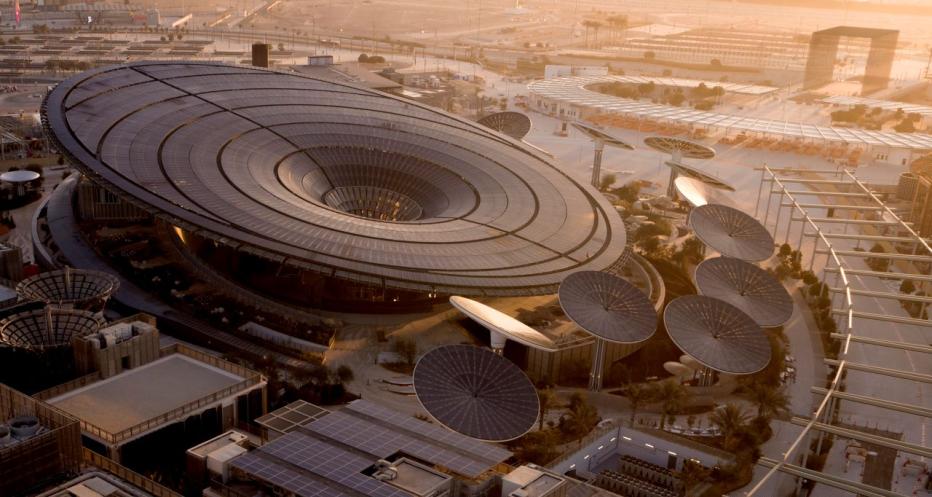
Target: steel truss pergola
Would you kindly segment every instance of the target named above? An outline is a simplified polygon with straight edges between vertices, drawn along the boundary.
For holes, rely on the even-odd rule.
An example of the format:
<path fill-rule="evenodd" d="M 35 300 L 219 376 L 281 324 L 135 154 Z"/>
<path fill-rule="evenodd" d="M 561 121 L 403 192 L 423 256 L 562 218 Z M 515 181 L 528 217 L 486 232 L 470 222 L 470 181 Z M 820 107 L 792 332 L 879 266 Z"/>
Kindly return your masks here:
<path fill-rule="evenodd" d="M 891 278 L 908 279 L 921 284 L 931 282 L 932 250 L 927 240 L 917 234 L 910 223 L 903 220 L 848 169 L 813 170 L 765 167 L 759 168 L 762 174 L 754 215 L 771 231 L 776 241 L 793 244 L 803 253 L 803 266 L 820 274 L 831 298 L 831 314 L 839 330 L 829 336 L 842 343 L 837 359 L 825 359 L 824 363 L 832 372 L 826 386 L 812 386 L 811 391 L 822 398 L 810 417 L 793 417 L 791 423 L 803 428 L 780 459 L 762 457 L 758 463 L 771 469 L 744 495 L 765 497 L 776 491 L 779 473 L 792 476 L 798 491 L 804 479 L 865 496 L 888 497 L 904 495 L 888 489 L 883 489 L 840 475 L 817 472 L 805 467 L 813 440 L 819 453 L 827 435 L 853 440 L 924 458 L 932 458 L 932 450 L 924 442 L 904 441 L 842 425 L 839 414 L 842 402 L 865 405 L 897 414 L 930 418 L 932 411 L 928 406 L 883 399 L 857 392 L 845 380 L 849 371 L 902 381 L 902 390 L 932 383 L 932 375 L 900 369 L 900 364 L 864 364 L 848 358 L 851 346 L 898 349 L 906 353 L 931 354 L 932 347 L 924 343 L 907 343 L 892 333 L 886 339 L 863 335 L 863 329 L 877 329 L 876 321 L 932 327 L 928 320 L 868 311 L 858 306 L 855 296 L 919 303 L 924 311 L 932 297 L 865 288 L 864 278 Z M 868 258 L 890 261 L 888 271 L 865 270 L 850 266 L 852 260 Z M 895 247 L 882 254 L 861 249 L 861 242 L 884 243 Z M 928 356 L 920 356 L 920 364 L 928 360 Z"/>

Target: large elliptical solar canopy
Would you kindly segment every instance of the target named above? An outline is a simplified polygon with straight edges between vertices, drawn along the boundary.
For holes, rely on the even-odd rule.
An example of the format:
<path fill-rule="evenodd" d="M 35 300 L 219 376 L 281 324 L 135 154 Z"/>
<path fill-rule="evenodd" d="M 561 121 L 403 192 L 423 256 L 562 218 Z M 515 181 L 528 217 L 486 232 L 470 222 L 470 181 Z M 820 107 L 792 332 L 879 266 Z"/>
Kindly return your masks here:
<path fill-rule="evenodd" d="M 670 154 L 676 159 L 683 158 L 702 159 L 707 160 L 715 157 L 715 150 L 709 147 L 689 140 L 675 137 L 661 136 L 651 136 L 644 139 L 644 144 L 655 150 Z"/>
<path fill-rule="evenodd" d="M 531 121 L 529 117 L 522 113 L 510 111 L 505 111 L 492 114 L 479 119 L 477 123 L 504 134 L 516 140 L 521 140 L 527 135 L 531 128 Z"/>
<path fill-rule="evenodd" d="M 286 264 L 362 284 L 418 291 L 470 295 L 521 295 L 553 293 L 564 276 L 581 269 L 607 269 L 621 257 L 625 246 L 625 227 L 611 205 L 594 190 L 574 181 L 539 153 L 477 124 L 434 109 L 358 86 L 289 73 L 206 62 L 143 62 L 91 70 L 59 83 L 43 102 L 43 120 L 59 149 L 89 177 L 184 230 Z"/>
<path fill-rule="evenodd" d="M 556 346 L 553 341 L 541 333 L 516 319 L 494 308 L 471 299 L 459 296 L 451 296 L 449 300 L 452 306 L 468 317 L 489 330 L 492 349 L 501 352 L 504 347 L 507 338 L 527 346 L 541 350 L 556 351 Z"/>
<path fill-rule="evenodd" d="M 39 301 L 48 304 L 79 304 L 106 300 L 119 289 L 119 280 L 114 275 L 100 271 L 67 268 L 37 274 L 21 281 L 16 288 L 17 293 L 26 299 Z"/>
<path fill-rule="evenodd" d="M 560 304 L 568 318 L 585 331 L 607 341 L 626 344 L 640 343 L 654 335 L 657 324 L 657 314 L 647 295 L 635 286 L 622 278 L 605 272 L 581 271 L 568 276 L 561 284 L 558 292 Z"/>
<path fill-rule="evenodd" d="M 573 127 L 581 132 L 591 139 L 601 141 L 606 145 L 627 150 L 634 150 L 633 146 L 616 137 L 587 124 L 580 122 L 572 122 Z"/>
<path fill-rule="evenodd" d="M 69 346 L 74 338 L 82 337 L 97 332 L 103 324 L 101 319 L 94 313 L 88 311 L 48 308 L 18 313 L 7 317 L 0 321 L 0 342 L 8 346 L 33 350 L 43 350 L 51 348 Z"/>
<path fill-rule="evenodd" d="M 601 166 L 604 149 L 606 145 L 616 148 L 631 150 L 635 148 L 624 141 L 582 122 L 572 122 L 573 127 L 580 131 L 592 140 L 594 145 L 593 165 L 590 183 L 594 188 L 600 188 L 601 176 Z"/>
<path fill-rule="evenodd" d="M 751 317 L 761 327 L 775 327 L 783 325 L 793 316 L 793 301 L 782 284 L 766 271 L 753 264 L 733 258 L 725 257 L 718 257 L 703 261 L 696 267 L 695 278 L 698 289 L 701 294 L 725 301 L 740 309 Z"/>
<path fill-rule="evenodd" d="M 695 278 L 697 288 L 701 294 L 728 302 L 749 315 L 761 327 L 775 327 L 783 325 L 793 316 L 793 300 L 781 283 L 768 272 L 753 264 L 730 257 L 718 257 L 705 260 L 696 267 Z"/>
<path fill-rule="evenodd" d="M 678 175 L 683 174 L 714 185 L 718 187 L 727 188 L 726 184 L 698 170 L 683 163 L 683 158 L 702 159 L 707 160 L 715 157 L 715 150 L 711 148 L 692 141 L 676 137 L 660 136 L 651 136 L 644 139 L 644 144 L 655 150 L 671 155 L 671 160 L 666 162 L 667 166 L 671 168 L 667 189 L 667 195 L 673 199 L 675 192 L 675 181 Z"/>
<path fill-rule="evenodd" d="M 632 284 L 613 274 L 591 271 L 580 271 L 569 276 L 561 283 L 558 294 L 561 307 L 568 318 L 585 331 L 595 336 L 589 382 L 589 390 L 598 391 L 602 389 L 602 370 L 605 359 L 605 341 L 617 343 L 630 344 L 643 342 L 656 332 L 657 315 L 649 297 Z"/>
<path fill-rule="evenodd" d="M 449 345 L 436 348 L 425 354 L 420 358 L 414 370 L 413 381 L 417 397 L 423 407 L 438 422 L 454 431 L 476 439 L 488 441 L 505 441 L 517 438 L 528 432 L 537 421 L 539 413 L 539 400 L 534 386 L 524 372 L 508 360 L 486 349 L 468 345 Z"/>
<path fill-rule="evenodd" d="M 706 367 L 727 374 L 743 375 L 757 372 L 765 368 L 771 359 L 771 348 L 767 336 L 752 318 L 733 305 L 715 298 L 698 295 L 686 295 L 675 299 L 667 305 L 663 315 L 664 323 L 668 334 L 677 347 Z"/>
<path fill-rule="evenodd" d="M 696 236 L 704 243 L 724 256 L 755 262 L 765 260 L 772 256 L 774 248 L 774 241 L 767 229 L 751 216 L 735 208 L 716 204 L 709 204 L 692 209 L 690 213 L 688 222 L 695 232 Z"/>

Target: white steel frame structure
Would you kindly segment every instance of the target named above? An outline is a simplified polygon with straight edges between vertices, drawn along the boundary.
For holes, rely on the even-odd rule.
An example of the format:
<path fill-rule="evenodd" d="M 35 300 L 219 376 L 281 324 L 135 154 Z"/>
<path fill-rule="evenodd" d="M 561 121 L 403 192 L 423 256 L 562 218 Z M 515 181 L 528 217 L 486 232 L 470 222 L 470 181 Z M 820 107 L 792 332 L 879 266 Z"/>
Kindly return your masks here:
<path fill-rule="evenodd" d="M 832 302 L 831 311 L 839 331 L 830 336 L 842 342 L 837 359 L 823 359 L 832 372 L 825 388 L 814 386 L 810 391 L 821 398 L 810 417 L 793 417 L 791 422 L 803 429 L 779 459 L 762 457 L 758 463 L 771 469 L 744 495 L 757 497 L 772 496 L 780 473 L 795 476 L 797 491 L 804 479 L 831 486 L 863 496 L 886 497 L 905 495 L 892 490 L 880 488 L 836 474 L 821 473 L 806 468 L 806 460 L 813 439 L 818 451 L 828 435 L 869 443 L 927 459 L 932 457 L 932 449 L 924 443 L 903 441 L 841 426 L 839 415 L 842 401 L 857 403 L 889 411 L 898 416 L 932 417 L 932 409 L 926 406 L 876 398 L 853 391 L 845 381 L 847 372 L 853 371 L 893 378 L 903 383 L 897 387 L 905 389 L 932 382 L 932 375 L 917 371 L 902 370 L 899 364 L 864 364 L 849 359 L 850 346 L 891 348 L 921 355 L 921 361 L 927 361 L 932 348 L 926 344 L 905 342 L 893 334 L 887 339 L 865 336 L 862 332 L 881 322 L 916 325 L 926 327 L 932 326 L 932 321 L 866 311 L 858 307 L 855 296 L 932 303 L 932 297 L 909 295 L 896 292 L 880 292 L 864 288 L 864 277 L 908 278 L 915 281 L 930 282 L 932 278 L 926 270 L 917 269 L 913 262 L 932 262 L 932 247 L 850 171 L 845 169 L 827 170 L 777 169 L 765 166 L 759 169 L 762 173 L 754 215 L 774 234 L 775 240 L 793 244 L 804 253 L 803 266 L 815 271 L 829 288 Z M 911 253 L 873 253 L 868 251 L 844 250 L 837 246 L 837 240 L 903 243 L 911 244 Z M 849 261 L 866 257 L 902 261 L 899 272 L 883 272 L 853 268 Z M 867 224 L 894 228 L 900 236 L 862 234 L 859 228 Z M 848 213 L 874 211 L 883 215 L 882 220 L 853 219 Z M 825 209 L 826 216 L 812 214 L 814 209 Z M 819 202 L 800 201 L 804 196 Z M 841 234 L 837 232 L 839 224 L 843 226 Z"/>

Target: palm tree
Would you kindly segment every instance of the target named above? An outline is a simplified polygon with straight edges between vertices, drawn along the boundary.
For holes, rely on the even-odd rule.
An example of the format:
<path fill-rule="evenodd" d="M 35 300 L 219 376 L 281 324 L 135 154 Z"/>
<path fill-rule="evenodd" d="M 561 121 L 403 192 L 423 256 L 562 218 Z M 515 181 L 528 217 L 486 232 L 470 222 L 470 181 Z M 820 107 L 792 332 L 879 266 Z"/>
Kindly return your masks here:
<path fill-rule="evenodd" d="M 599 30 L 603 25 L 602 23 L 597 21 L 593 21 L 592 27 L 594 28 L 594 41 L 593 45 L 595 49 L 599 47 Z"/>
<path fill-rule="evenodd" d="M 539 429 L 541 431 L 546 417 L 551 408 L 554 406 L 555 400 L 555 394 L 551 388 L 547 388 L 543 389 L 538 389 L 539 407 Z"/>
<path fill-rule="evenodd" d="M 776 388 L 760 383 L 754 382 L 749 387 L 749 393 L 750 399 L 757 407 L 757 417 L 761 418 L 765 417 L 769 418 L 789 411 L 790 406 L 788 397 L 784 388 Z"/>
<path fill-rule="evenodd" d="M 647 385 L 634 383 L 628 386 L 625 391 L 625 394 L 630 404 L 631 410 L 629 426 L 633 428 L 635 423 L 636 416 L 640 408 L 652 401 L 655 397 L 654 389 Z"/>
<path fill-rule="evenodd" d="M 594 28 L 599 23 L 595 21 L 589 20 L 584 20 L 582 23 L 585 29 L 585 45 L 588 49 L 590 45 L 589 40 L 589 33 L 590 29 Z"/>
<path fill-rule="evenodd" d="M 661 407 L 662 413 L 660 429 L 663 430 L 666 423 L 666 418 L 680 411 L 684 406 L 690 396 L 690 392 L 676 379 L 670 378 L 660 383 L 656 392 L 656 397 L 662 402 Z"/>
<path fill-rule="evenodd" d="M 729 441 L 734 437 L 734 435 L 746 426 L 749 419 L 749 417 L 742 407 L 732 403 L 727 403 L 726 405 L 714 411 L 711 415 L 709 419 L 712 424 L 720 429 L 724 438 L 726 447 L 730 445 Z"/>
<path fill-rule="evenodd" d="M 680 476 L 685 486 L 686 495 L 690 495 L 690 492 L 695 489 L 707 479 L 711 476 L 711 470 L 701 465 L 688 460 L 684 462 L 681 472 L 680 470 Z"/>
<path fill-rule="evenodd" d="M 597 410 L 590 404 L 585 399 L 580 393 L 575 393 L 570 397 L 568 413 L 561 420 L 561 425 L 565 430 L 568 435 L 582 437 L 599 422 L 599 418 Z"/>

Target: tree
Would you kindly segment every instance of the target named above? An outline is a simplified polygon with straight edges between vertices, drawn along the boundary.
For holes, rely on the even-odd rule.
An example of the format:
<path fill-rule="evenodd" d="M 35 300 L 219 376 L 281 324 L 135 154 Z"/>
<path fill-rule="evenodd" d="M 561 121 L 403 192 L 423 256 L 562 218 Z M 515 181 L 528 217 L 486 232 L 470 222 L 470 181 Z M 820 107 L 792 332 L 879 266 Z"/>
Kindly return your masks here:
<path fill-rule="evenodd" d="M 643 407 L 654 399 L 655 393 L 651 387 L 643 384 L 630 384 L 625 391 L 625 394 L 630 404 L 631 412 L 629 422 L 629 426 L 633 428 L 635 423 L 637 412 Z"/>
<path fill-rule="evenodd" d="M 632 182 L 624 185 L 614 190 L 613 193 L 621 200 L 631 203 L 633 203 L 638 200 L 640 191 L 640 183 Z"/>
<path fill-rule="evenodd" d="M 556 400 L 554 392 L 551 388 L 537 389 L 539 401 L 539 410 L 538 429 L 542 430 L 545 419 L 550 410 L 553 406 Z"/>
<path fill-rule="evenodd" d="M 598 412 L 585 398 L 582 394 L 576 392 L 570 396 L 568 411 L 560 420 L 560 427 L 562 432 L 567 435 L 576 438 L 584 436 L 587 433 L 598 423 L 599 419 Z"/>
<path fill-rule="evenodd" d="M 763 384 L 756 381 L 749 386 L 749 396 L 751 400 L 757 407 L 757 416 L 760 418 L 769 418 L 784 412 L 788 412 L 790 406 L 788 397 L 784 389 Z"/>
<path fill-rule="evenodd" d="M 600 191 L 607 191 L 611 189 L 611 188 L 617 180 L 616 174 L 604 174 L 601 179 L 599 187 Z"/>
<path fill-rule="evenodd" d="M 347 365 L 341 365 L 337 368 L 336 373 L 341 382 L 345 382 L 344 383 L 352 381 L 354 378 L 354 373 L 351 367 Z"/>
<path fill-rule="evenodd" d="M 885 272 L 888 270 L 890 263 L 890 259 L 886 258 L 881 258 L 867 257 L 865 262 L 872 270 L 880 272 Z M 885 251 L 882 245 L 875 243 L 870 250 L 871 253 L 883 254 Z"/>
<path fill-rule="evenodd" d="M 711 476 L 711 470 L 688 459 L 684 463 L 680 475 L 685 487 L 686 495 L 690 495 L 690 492 L 695 489 L 704 482 Z"/>
<path fill-rule="evenodd" d="M 519 439 L 513 449 L 513 451 L 517 459 L 542 465 L 549 463 L 556 455 L 556 441 L 554 432 L 550 430 L 544 431 L 536 431 L 528 433 Z"/>
<path fill-rule="evenodd" d="M 656 393 L 656 397 L 661 403 L 662 418 L 660 428 L 664 430 L 666 418 L 679 412 L 685 405 L 689 398 L 690 394 L 688 390 L 676 379 L 670 378 L 658 384 Z"/>
<path fill-rule="evenodd" d="M 899 288 L 900 293 L 910 294 L 915 291 L 915 286 L 911 280 L 905 278 Z"/>
<path fill-rule="evenodd" d="M 361 63 L 367 63 L 369 60 L 369 56 L 365 53 L 361 53 L 358 57 L 357 61 Z"/>
<path fill-rule="evenodd" d="M 736 433 L 746 426 L 749 417 L 741 407 L 732 403 L 728 403 L 717 409 L 710 415 L 709 420 L 712 424 L 721 430 L 726 448 L 730 445 Z"/>
<path fill-rule="evenodd" d="M 396 338 L 393 343 L 394 351 L 407 366 L 414 366 L 418 354 L 418 350 L 416 342 L 410 338 Z"/>

